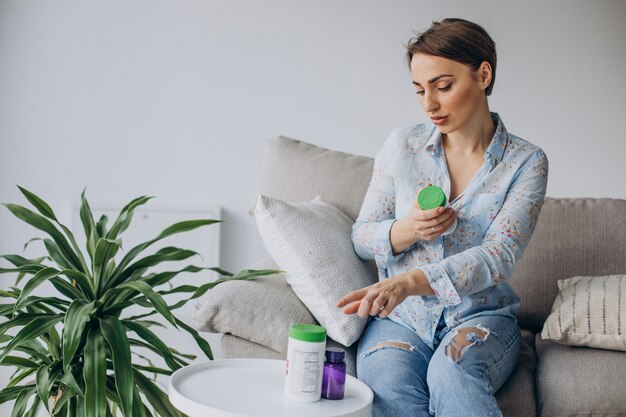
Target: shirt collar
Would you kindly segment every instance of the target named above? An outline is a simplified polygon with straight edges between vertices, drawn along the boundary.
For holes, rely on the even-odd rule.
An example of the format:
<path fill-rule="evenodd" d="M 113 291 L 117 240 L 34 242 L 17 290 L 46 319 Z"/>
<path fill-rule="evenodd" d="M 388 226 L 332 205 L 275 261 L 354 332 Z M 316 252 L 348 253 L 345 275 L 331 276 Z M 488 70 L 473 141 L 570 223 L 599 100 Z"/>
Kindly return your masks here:
<path fill-rule="evenodd" d="M 496 127 L 496 129 L 493 137 L 485 153 L 486 158 L 487 154 L 500 161 L 502 161 L 508 140 L 508 133 L 498 113 L 494 112 L 489 112 Z M 440 130 L 436 128 L 426 144 L 426 148 L 434 154 L 440 155 L 443 153 L 442 144 L 442 136 Z"/>

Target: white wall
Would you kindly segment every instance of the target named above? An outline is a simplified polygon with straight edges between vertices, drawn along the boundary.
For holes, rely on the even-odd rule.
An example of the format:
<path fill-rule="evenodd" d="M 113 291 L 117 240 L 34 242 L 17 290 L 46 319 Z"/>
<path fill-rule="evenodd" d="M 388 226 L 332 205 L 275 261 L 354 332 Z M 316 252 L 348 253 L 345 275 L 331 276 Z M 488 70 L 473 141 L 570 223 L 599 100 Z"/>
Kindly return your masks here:
<path fill-rule="evenodd" d="M 402 48 L 415 29 L 425 29 L 431 21 L 452 15 L 480 22 L 496 40 L 499 56 L 496 86 L 490 101 L 491 109 L 500 113 L 510 131 L 543 147 L 551 159 L 548 195 L 561 197 L 600 196 L 626 198 L 625 137 L 626 2 L 555 0 L 549 2 L 451 1 L 429 2 L 249 0 L 191 1 L 34 1 L 0 0 L 0 202 L 24 202 L 15 184 L 23 185 L 50 201 L 60 216 L 69 222 L 71 205 L 86 185 L 89 199 L 121 203 L 143 194 L 158 195 L 160 204 L 221 205 L 225 211 L 222 232 L 222 266 L 236 271 L 255 261 L 264 251 L 253 222 L 246 213 L 265 140 L 280 133 L 330 148 L 372 156 L 395 125 L 426 120 L 411 86 Z M 15 252 L 35 233 L 0 207 L 0 253 Z"/>
<path fill-rule="evenodd" d="M 626 198 L 625 130 L 626 2 L 617 0 L 455 1 L 290 0 L 118 1 L 69 0 L 59 1 L 0 0 L 0 202 L 24 202 L 15 185 L 22 185 L 48 200 L 62 219 L 70 223 L 71 208 L 85 185 L 89 199 L 120 204 L 142 194 L 158 195 L 160 204 L 223 207 L 221 266 L 238 271 L 265 254 L 247 211 L 265 141 L 278 133 L 342 151 L 373 156 L 393 126 L 426 120 L 410 83 L 403 46 L 416 29 L 426 29 L 431 21 L 447 17 L 461 17 L 480 22 L 496 40 L 499 56 L 497 79 L 490 107 L 501 114 L 508 130 L 543 147 L 551 161 L 548 196 Z M 4 207 L 0 207 L 0 253 L 17 253 L 30 237 L 42 235 L 17 221 Z"/>

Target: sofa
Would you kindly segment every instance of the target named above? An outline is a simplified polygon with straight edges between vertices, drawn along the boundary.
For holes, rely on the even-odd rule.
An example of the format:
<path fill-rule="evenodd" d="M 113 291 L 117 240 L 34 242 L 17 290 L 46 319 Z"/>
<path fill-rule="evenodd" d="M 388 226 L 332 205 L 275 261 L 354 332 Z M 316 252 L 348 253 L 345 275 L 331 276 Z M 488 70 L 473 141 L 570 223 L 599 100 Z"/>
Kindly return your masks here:
<path fill-rule="evenodd" d="M 517 366 L 506 383 L 496 394 L 498 404 L 506 417 L 560 416 L 626 416 L 626 352 L 621 351 L 568 345 L 542 339 L 541 332 L 558 293 L 557 280 L 580 275 L 595 276 L 626 273 L 626 200 L 603 198 L 558 198 L 547 196 L 533 236 L 509 281 L 522 300 L 517 316 L 522 332 L 523 341 Z M 243 357 L 285 359 L 289 327 L 295 323 L 317 323 L 315 318 L 295 294 L 282 274 L 249 281 L 227 282 L 214 288 L 197 301 L 193 317 L 194 326 L 199 330 L 223 334 L 221 344 L 222 358 Z M 325 149 L 305 142 L 281 136 L 268 141 L 257 181 L 257 189 L 250 202 L 251 215 L 258 195 L 264 195 L 291 202 L 306 202 L 318 195 L 345 213 L 354 221 L 357 217 L 372 174 L 373 158 Z M 356 343 L 345 347 L 329 337 L 327 345 L 347 349 L 348 374 L 356 376 L 355 361 Z M 276 266 L 270 257 L 255 264 L 253 268 L 271 268 Z M 621 311 L 624 330 L 626 334 L 626 305 Z M 626 292 L 621 299 L 626 304 Z"/>

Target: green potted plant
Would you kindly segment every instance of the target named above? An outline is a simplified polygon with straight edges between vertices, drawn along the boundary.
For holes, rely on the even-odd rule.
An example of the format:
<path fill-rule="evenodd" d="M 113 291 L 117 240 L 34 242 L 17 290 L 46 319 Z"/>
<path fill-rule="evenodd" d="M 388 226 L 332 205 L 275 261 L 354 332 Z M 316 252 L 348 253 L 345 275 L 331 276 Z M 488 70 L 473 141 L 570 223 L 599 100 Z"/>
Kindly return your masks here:
<path fill-rule="evenodd" d="M 232 280 L 247 280 L 281 271 L 247 269 L 235 275 L 216 267 L 206 268 L 188 265 L 179 270 L 155 273 L 150 270 L 165 261 L 183 261 L 197 254 L 193 251 L 174 247 L 165 247 L 145 257 L 144 252 L 153 244 L 172 235 L 189 231 L 219 222 L 211 219 L 182 221 L 164 229 L 159 235 L 127 251 L 123 256 L 121 235 L 129 226 L 136 208 L 154 197 L 143 196 L 128 202 L 108 229 L 108 217 L 102 216 L 96 224 L 84 191 L 81 196 L 80 216 L 86 239 L 86 257 L 82 252 L 70 230 L 59 221 L 48 204 L 30 191 L 17 186 L 37 212 L 16 204 L 4 204 L 17 218 L 46 233 L 50 238 L 30 240 L 43 240 L 48 256 L 30 259 L 17 255 L 0 256 L 11 264 L 11 268 L 0 268 L 0 274 L 10 273 L 17 274 L 16 285 L 1 291 L 0 315 L 5 319 L 0 324 L 0 365 L 16 368 L 6 387 L 0 391 L 0 403 L 15 399 L 12 416 L 37 416 L 42 405 L 50 415 L 67 416 L 104 417 L 116 415 L 118 409 L 125 417 L 182 416 L 171 404 L 166 394 L 146 375 L 169 374 L 187 364 L 189 356 L 170 348 L 149 328 L 154 322 L 149 316 L 160 315 L 174 327 L 189 332 L 207 358 L 213 359 L 210 345 L 192 328 L 177 318 L 172 312 L 220 283 Z M 221 275 L 218 280 L 198 286 L 172 284 L 173 279 L 181 272 L 195 273 L 210 269 Z M 137 348 L 147 348 L 162 357 L 165 365 L 153 366 L 137 363 L 132 353 Z M 47 280 L 58 292 L 57 296 L 35 296 L 36 288 Z M 167 294 L 188 293 L 189 298 L 170 305 L 165 300 Z M 124 315 L 130 306 L 140 306 L 145 312 L 131 316 Z"/>

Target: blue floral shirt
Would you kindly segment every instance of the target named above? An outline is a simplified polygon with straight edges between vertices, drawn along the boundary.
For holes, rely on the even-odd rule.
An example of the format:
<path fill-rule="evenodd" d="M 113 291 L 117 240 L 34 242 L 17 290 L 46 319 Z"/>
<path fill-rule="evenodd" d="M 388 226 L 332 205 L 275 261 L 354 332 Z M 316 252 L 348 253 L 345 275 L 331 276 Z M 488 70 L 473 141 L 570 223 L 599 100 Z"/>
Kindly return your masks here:
<path fill-rule="evenodd" d="M 409 296 L 390 313 L 389 318 L 415 331 L 432 349 L 434 334 L 442 314 L 447 326 L 453 327 L 471 318 L 487 315 L 516 315 L 521 300 L 507 282 L 515 265 L 521 258 L 536 225 L 545 196 L 548 172 L 548 158 L 541 148 L 508 132 L 498 114 L 492 112 L 491 117 L 497 127 L 494 135 L 484 155 L 484 163 L 461 194 L 450 203 L 456 213 L 457 225 L 452 233 L 432 241 L 418 241 L 402 252 L 394 255 L 390 243 L 389 232 L 394 220 L 408 216 L 417 192 L 429 184 L 438 185 L 450 196 L 450 180 L 439 128 L 431 124 L 414 124 L 394 129 L 375 158 L 372 178 L 359 215 L 352 229 L 352 239 L 357 255 L 364 260 L 375 259 L 381 280 L 411 270 L 422 269 L 435 295 L 425 296 Z"/>

